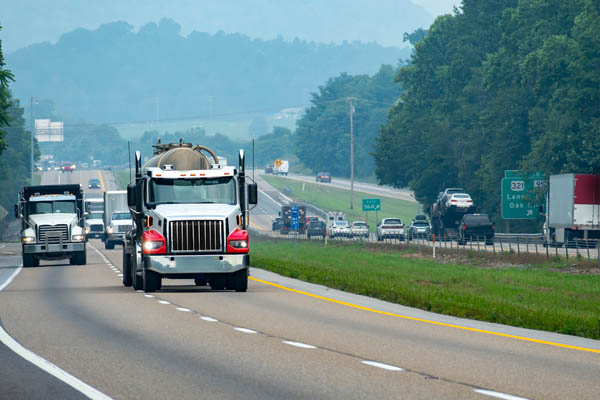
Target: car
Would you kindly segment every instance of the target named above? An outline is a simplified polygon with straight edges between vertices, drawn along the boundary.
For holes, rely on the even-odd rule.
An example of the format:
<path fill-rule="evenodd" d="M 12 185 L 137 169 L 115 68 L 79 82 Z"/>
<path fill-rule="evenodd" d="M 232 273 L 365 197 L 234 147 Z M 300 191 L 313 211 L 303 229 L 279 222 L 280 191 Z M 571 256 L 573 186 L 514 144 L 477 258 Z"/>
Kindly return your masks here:
<path fill-rule="evenodd" d="M 264 172 L 266 173 L 264 174 L 273 174 L 274 164 L 268 164 L 265 168 Z"/>
<path fill-rule="evenodd" d="M 413 218 L 413 222 L 416 221 L 423 221 L 427 222 L 427 216 L 422 214 L 418 214 Z"/>
<path fill-rule="evenodd" d="M 316 237 L 316 236 L 325 237 L 326 233 L 326 226 L 324 222 L 319 220 L 316 221 L 312 220 L 307 224 L 306 232 L 307 238 Z"/>
<path fill-rule="evenodd" d="M 61 168 L 62 172 L 70 172 L 72 173 L 76 168 L 75 164 L 64 164 Z"/>
<path fill-rule="evenodd" d="M 460 188 L 446 188 L 445 190 L 439 193 L 437 198 L 436 201 L 437 205 L 441 208 L 443 207 L 450 196 L 451 195 L 457 193 L 466 193 L 464 189 Z"/>
<path fill-rule="evenodd" d="M 465 214 L 461 220 L 459 225 L 458 236 L 458 244 L 463 245 L 470 241 L 478 241 L 483 239 L 487 245 L 492 245 L 494 241 L 494 225 L 488 214 Z"/>
<path fill-rule="evenodd" d="M 331 173 L 329 172 L 319 172 L 316 177 L 316 182 L 326 182 L 331 183 Z"/>
<path fill-rule="evenodd" d="M 88 181 L 88 188 L 93 189 L 97 188 L 97 189 L 101 188 L 101 184 L 99 179 L 97 179 L 93 178 Z"/>
<path fill-rule="evenodd" d="M 366 222 L 362 221 L 354 221 L 351 226 L 351 231 L 352 237 L 361 237 L 368 238 L 369 234 L 369 227 Z"/>
<path fill-rule="evenodd" d="M 329 227 L 329 238 L 344 237 L 350 237 L 352 233 L 351 228 L 347 220 L 337 220 Z"/>
<path fill-rule="evenodd" d="M 404 240 L 405 234 L 404 225 L 401 218 L 384 218 L 377 226 L 377 240 L 382 241 L 385 239 L 392 238 Z"/>
<path fill-rule="evenodd" d="M 428 239 L 430 234 L 431 230 L 430 224 L 425 220 L 419 219 L 415 219 L 409 227 L 408 230 L 408 239 L 411 240 L 418 238 Z"/>
<path fill-rule="evenodd" d="M 461 208 L 468 208 L 473 206 L 473 202 L 469 194 L 463 193 L 454 193 L 449 196 L 445 203 L 446 208 L 454 207 Z"/>
<path fill-rule="evenodd" d="M 278 231 L 281 229 L 282 225 L 282 218 L 280 217 L 275 217 L 272 221 L 272 231 Z"/>

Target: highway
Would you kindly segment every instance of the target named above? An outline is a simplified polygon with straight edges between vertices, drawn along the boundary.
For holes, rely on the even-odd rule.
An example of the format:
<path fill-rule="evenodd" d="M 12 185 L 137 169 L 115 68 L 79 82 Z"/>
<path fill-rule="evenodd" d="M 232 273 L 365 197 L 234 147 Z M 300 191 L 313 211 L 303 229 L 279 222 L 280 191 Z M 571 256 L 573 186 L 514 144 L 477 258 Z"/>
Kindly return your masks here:
<path fill-rule="evenodd" d="M 443 316 L 309 284 L 253 268 L 247 293 L 212 291 L 205 287 L 195 287 L 191 281 L 165 281 L 163 289 L 150 295 L 121 286 L 121 247 L 106 251 L 99 240 L 89 240 L 87 266 L 72 266 L 60 261 L 42 261 L 40 268 L 20 269 L 20 245 L 13 243 L 0 244 L 0 320 L 5 336 L 0 335 L 0 398 L 70 398 L 158 399 L 239 398 L 252 399 L 311 398 L 328 399 L 489 399 L 493 398 L 516 399 L 597 399 L 600 392 L 600 341 Z M 9 348 L 10 338 L 65 373 L 52 375 L 25 361 Z M 71 174 L 45 173 L 43 183 L 81 181 L 87 188 L 87 179 L 98 176 L 96 171 L 82 171 Z M 252 218 L 257 221 L 277 208 L 267 188 L 259 196 L 260 206 Z M 115 188 L 110 174 L 102 173 L 106 191 Z M 81 386 L 55 376 L 74 378 Z"/>

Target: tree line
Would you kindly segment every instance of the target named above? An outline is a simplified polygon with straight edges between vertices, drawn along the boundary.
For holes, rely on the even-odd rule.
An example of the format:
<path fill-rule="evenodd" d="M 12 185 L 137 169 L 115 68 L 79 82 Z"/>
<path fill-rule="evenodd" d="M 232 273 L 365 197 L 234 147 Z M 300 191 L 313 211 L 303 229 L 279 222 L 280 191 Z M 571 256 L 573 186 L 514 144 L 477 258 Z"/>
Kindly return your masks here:
<path fill-rule="evenodd" d="M 433 202 L 437 193 L 447 187 L 463 187 L 472 195 L 482 211 L 498 216 L 500 208 L 500 182 L 505 170 L 540 171 L 547 175 L 566 172 L 583 173 L 599 173 L 600 166 L 600 4 L 597 0 L 463 0 L 461 9 L 437 19 L 425 35 L 416 35 L 417 43 L 409 64 L 400 69 L 394 80 L 404 90 L 379 133 L 374 154 L 377 177 L 381 183 L 413 189 L 418 200 L 427 205 Z"/>

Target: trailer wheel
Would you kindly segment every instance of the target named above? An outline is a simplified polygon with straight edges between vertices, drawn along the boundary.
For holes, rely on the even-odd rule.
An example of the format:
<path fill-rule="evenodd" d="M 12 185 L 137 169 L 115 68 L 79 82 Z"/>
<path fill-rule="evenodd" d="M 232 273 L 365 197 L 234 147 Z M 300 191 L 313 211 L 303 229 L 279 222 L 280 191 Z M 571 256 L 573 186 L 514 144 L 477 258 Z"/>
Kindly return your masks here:
<path fill-rule="evenodd" d="M 234 283 L 234 290 L 237 292 L 245 292 L 247 291 L 248 283 L 248 269 L 244 269 L 237 271 L 234 275 L 233 279 Z"/>
<path fill-rule="evenodd" d="M 131 287 L 133 283 L 131 260 L 131 259 L 130 255 L 125 252 L 125 249 L 123 249 L 123 277 L 122 281 L 124 286 L 127 287 Z"/>

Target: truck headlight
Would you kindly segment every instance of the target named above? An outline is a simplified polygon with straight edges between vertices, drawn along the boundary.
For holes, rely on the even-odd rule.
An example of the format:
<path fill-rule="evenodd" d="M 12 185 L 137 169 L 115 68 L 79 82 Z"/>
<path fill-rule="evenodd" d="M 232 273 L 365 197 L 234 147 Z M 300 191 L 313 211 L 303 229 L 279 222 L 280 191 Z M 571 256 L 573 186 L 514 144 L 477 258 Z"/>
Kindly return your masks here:
<path fill-rule="evenodd" d="M 75 241 L 84 241 L 85 239 L 85 235 L 83 234 L 76 234 L 72 236 L 72 240 Z"/>
<path fill-rule="evenodd" d="M 107 228 L 107 232 L 109 235 L 113 233 L 113 229 L 114 230 L 112 226 L 110 226 Z"/>
<path fill-rule="evenodd" d="M 249 247 L 249 236 L 247 231 L 237 228 L 227 237 L 227 253 L 248 253 Z"/>
<path fill-rule="evenodd" d="M 22 238 L 22 242 L 25 243 L 30 243 L 35 242 L 35 237 L 29 236 L 23 236 Z"/>

